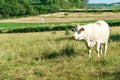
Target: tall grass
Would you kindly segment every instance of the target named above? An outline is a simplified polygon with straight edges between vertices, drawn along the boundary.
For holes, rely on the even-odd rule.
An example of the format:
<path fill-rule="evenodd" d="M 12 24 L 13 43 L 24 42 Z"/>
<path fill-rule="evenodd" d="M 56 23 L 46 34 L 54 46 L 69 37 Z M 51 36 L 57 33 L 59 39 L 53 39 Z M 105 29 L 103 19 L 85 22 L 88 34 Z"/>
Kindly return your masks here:
<path fill-rule="evenodd" d="M 84 41 L 75 41 L 71 39 L 72 31 L 68 31 L 71 32 L 67 35 L 66 36 L 66 31 L 56 31 L 55 33 L 51 32 L 32 33 L 28 33 L 6 34 L 0 34 L 0 80 L 118 80 L 120 79 L 119 75 L 120 75 L 120 48 L 119 50 L 120 44 L 120 40 L 115 38 L 116 34 L 120 35 L 119 28 L 118 26 L 116 30 L 116 28 L 111 28 L 111 33 L 108 50 L 107 52 L 107 56 L 103 56 L 100 58 L 98 58 L 95 49 L 92 50 L 92 58 L 88 60 L 88 56 L 86 47 L 84 43 Z"/>

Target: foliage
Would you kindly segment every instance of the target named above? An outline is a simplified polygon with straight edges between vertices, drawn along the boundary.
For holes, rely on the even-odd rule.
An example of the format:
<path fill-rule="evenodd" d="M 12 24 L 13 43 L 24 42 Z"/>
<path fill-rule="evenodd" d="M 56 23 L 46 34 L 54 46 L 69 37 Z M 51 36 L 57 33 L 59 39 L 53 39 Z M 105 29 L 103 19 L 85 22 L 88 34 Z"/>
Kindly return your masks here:
<path fill-rule="evenodd" d="M 115 10 L 115 11 L 113 10 L 115 9 L 62 9 L 59 11 L 64 12 L 83 12 L 87 13 L 90 12 L 88 13 L 93 12 L 91 13 L 95 12 L 100 13 L 104 12 L 119 12 L 119 11 L 118 7 L 116 11 L 116 7 Z"/>
<path fill-rule="evenodd" d="M 87 0 L 83 1 L 85 0 L 77 0 L 79 1 L 75 0 L 0 0 L 0 16 L 1 14 L 3 18 L 7 18 L 17 16 L 33 15 L 39 14 L 43 14 L 57 12 L 61 9 L 65 9 L 74 7 L 78 8 L 82 8 L 86 6 L 85 4 L 88 2 L 84 2 Z M 78 6 L 81 4 L 83 6 Z M 73 4 L 74 2 L 74 6 Z"/>
<path fill-rule="evenodd" d="M 65 35 L 70 35 L 70 32 L 66 27 L 65 31 Z"/>
<path fill-rule="evenodd" d="M 115 12 L 119 12 L 120 10 L 119 8 L 113 8 L 112 11 Z"/>
<path fill-rule="evenodd" d="M 4 17 L 8 17 L 19 16 L 30 15 L 34 13 L 34 11 L 32 7 L 29 3 L 28 1 L 24 0 L 0 0 L 0 5 L 1 3 L 0 8 L 0 15 L 2 15 Z"/>
<path fill-rule="evenodd" d="M 65 12 L 64 15 L 67 16 L 70 14 L 67 12 Z"/>

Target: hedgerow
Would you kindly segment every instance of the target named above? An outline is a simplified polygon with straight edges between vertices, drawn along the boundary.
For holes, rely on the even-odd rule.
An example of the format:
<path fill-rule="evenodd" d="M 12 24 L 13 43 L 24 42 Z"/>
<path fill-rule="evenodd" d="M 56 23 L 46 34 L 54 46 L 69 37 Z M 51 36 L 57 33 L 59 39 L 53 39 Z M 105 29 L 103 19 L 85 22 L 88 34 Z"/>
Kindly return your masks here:
<path fill-rule="evenodd" d="M 75 22 L 77 23 L 71 22 L 73 23 L 69 22 L 64 23 L 66 22 L 61 23 L 63 22 L 59 23 L 54 22 L 56 23 L 48 23 L 48 24 L 43 26 L 43 24 L 41 23 L 35 24 L 37 23 L 4 23 L 0 24 L 2 26 L 5 26 L 3 25 L 8 26 L 7 28 L 3 28 L 3 27 L 0 29 L 0 33 L 19 33 L 34 32 L 38 32 L 53 31 L 68 30 L 70 30 L 73 26 L 74 28 L 76 24 L 84 24 L 82 25 L 87 24 L 92 22 L 96 22 L 94 21 L 86 21 L 82 22 Z M 115 26 L 120 26 L 120 20 L 106 20 L 106 21 L 109 25 L 110 27 Z M 17 26 L 20 25 L 22 26 Z M 33 26 L 30 26 L 31 25 Z M 13 26 L 15 27 L 12 27 Z"/>

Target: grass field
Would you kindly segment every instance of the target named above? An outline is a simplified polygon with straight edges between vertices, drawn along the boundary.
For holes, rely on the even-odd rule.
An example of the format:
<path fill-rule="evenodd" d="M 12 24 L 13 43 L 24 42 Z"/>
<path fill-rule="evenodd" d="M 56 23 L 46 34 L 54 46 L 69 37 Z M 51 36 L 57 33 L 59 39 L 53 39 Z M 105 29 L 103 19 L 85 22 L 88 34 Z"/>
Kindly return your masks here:
<path fill-rule="evenodd" d="M 90 23 L 95 22 L 97 21 L 81 21 L 79 22 L 56 22 L 42 23 L 17 23 L 13 22 L 15 23 L 11 22 L 1 22 L 0 25 L 0 33 L 20 33 L 33 32 L 37 32 L 52 31 L 56 31 L 70 29 L 73 27 L 75 27 L 76 24 L 84 25 Z M 120 26 L 120 20 L 106 20 L 106 21 L 110 26 L 111 27 L 116 26 Z"/>
<path fill-rule="evenodd" d="M 106 20 L 110 25 L 110 27 L 112 22 L 112 26 L 116 26 L 120 25 L 120 21 L 119 18 L 120 20 L 119 12 L 117 13 L 109 12 L 93 13 L 95 12 L 91 13 L 83 13 L 77 12 L 73 13 L 69 12 L 59 12 L 57 13 L 47 14 L 35 16 L 20 18 L 16 19 L 12 19 L 0 20 L 0 33 L 12 33 L 23 32 L 21 33 L 26 32 L 36 32 L 45 31 L 45 27 L 46 29 L 46 31 L 57 30 L 52 28 L 58 27 L 57 28 L 59 31 L 60 29 L 61 28 L 63 31 L 63 28 L 60 27 L 66 27 L 72 28 L 71 27 L 71 26 L 75 26 L 75 24 L 79 24 L 82 25 L 97 21 L 98 20 Z M 59 26 L 59 30 L 58 28 Z M 68 15 L 65 15 L 66 14 Z"/>
<path fill-rule="evenodd" d="M 85 21 L 89 21 L 93 20 L 91 21 L 96 20 L 119 20 L 120 18 L 120 14 L 119 16 L 120 12 L 115 13 L 111 12 L 103 12 L 93 13 L 95 12 L 91 13 L 83 13 L 77 12 L 71 13 L 67 12 L 68 16 L 67 14 L 67 17 L 65 14 L 66 12 L 60 12 L 58 13 L 46 14 L 37 16 L 27 17 L 26 17 L 15 19 L 0 20 L 0 22 L 15 22 L 19 23 L 17 22 L 26 23 L 35 23 L 48 22 L 46 23 L 51 22 L 76 22 Z"/>
<path fill-rule="evenodd" d="M 71 37 L 73 33 L 67 29 L 68 30 L 58 31 L 41 32 L 18 33 L 10 33 L 0 34 L 0 80 L 120 80 L 120 49 L 120 26 L 116 25 L 118 26 L 114 26 L 110 27 L 110 37 L 108 47 L 107 56 L 104 57 L 103 55 L 99 58 L 98 59 L 97 54 L 95 48 L 93 48 L 92 53 L 92 58 L 88 60 L 88 56 L 86 47 L 84 43 L 84 41 L 75 41 L 71 39 Z M 49 14 L 32 17 L 23 18 L 19 19 L 15 19 L 1 20 L 0 23 L 0 30 L 3 30 L 3 32 L 8 32 L 5 30 L 9 30 L 23 28 L 37 28 L 47 26 L 51 28 L 51 27 L 60 26 L 66 26 L 70 25 L 81 24 L 81 25 L 93 22 L 100 19 L 107 20 L 108 23 L 115 22 L 120 22 L 120 18 L 119 13 L 70 13 L 66 16 L 62 13 L 52 13 L 54 14 Z M 41 23 L 41 18 L 45 18 L 45 22 Z"/>
<path fill-rule="evenodd" d="M 81 25 L 92 22 L 94 21 L 85 21 L 83 22 L 57 22 L 43 23 L 14 23 L 10 22 L 6 23 L 4 22 L 0 23 L 0 30 L 5 29 L 11 29 L 24 28 L 31 28 L 44 27 L 48 26 L 49 27 L 61 26 L 72 25 L 79 24 L 83 24 Z M 118 21 L 118 20 L 117 19 L 117 21 Z M 120 21 L 120 20 L 119 19 L 119 21 Z"/>
<path fill-rule="evenodd" d="M 6 34 L 0 34 L 0 80 L 119 80 L 120 78 L 120 31 L 120 27 L 111 27 L 110 30 L 110 38 L 108 46 L 107 56 L 105 57 L 98 58 L 95 49 L 92 50 L 92 58 L 88 60 L 88 56 L 86 47 L 83 41 L 75 41 L 70 38 L 72 35 L 72 31 L 68 31 L 71 33 L 67 34 L 66 35 L 66 31 L 53 31 L 49 32 L 31 33 L 26 33 Z"/>

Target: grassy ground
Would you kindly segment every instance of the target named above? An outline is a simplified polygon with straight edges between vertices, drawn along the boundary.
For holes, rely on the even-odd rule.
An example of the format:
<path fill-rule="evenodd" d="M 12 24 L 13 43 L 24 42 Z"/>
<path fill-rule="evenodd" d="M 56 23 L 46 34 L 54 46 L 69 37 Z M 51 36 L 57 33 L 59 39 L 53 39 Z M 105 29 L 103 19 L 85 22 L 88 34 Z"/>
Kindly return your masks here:
<path fill-rule="evenodd" d="M 42 31 L 46 30 L 44 29 L 45 27 L 47 31 L 48 30 L 51 30 L 53 27 L 54 29 L 55 31 L 57 29 L 55 28 L 54 27 L 58 26 L 56 27 L 63 27 L 65 26 L 70 27 L 76 25 L 74 24 L 79 24 L 81 25 L 86 24 L 97 21 L 98 20 L 106 20 L 110 25 L 111 27 L 111 24 L 116 24 L 113 26 L 117 26 L 120 25 L 120 21 L 119 18 L 120 20 L 119 11 L 118 13 L 108 12 L 104 12 L 88 13 L 83 13 L 77 12 L 73 13 L 63 12 L 58 12 L 60 13 L 55 13 L 47 14 L 36 16 L 26 17 L 24 18 L 14 19 L 0 20 L 0 33 L 9 33 L 24 32 L 35 32 Z M 60 29 L 60 28 L 57 28 L 59 31 Z M 64 28 L 61 28 L 62 30 Z M 115 21 L 116 23 L 113 22 Z M 68 15 L 65 15 L 66 14 Z"/>
<path fill-rule="evenodd" d="M 90 23 L 98 21 L 96 20 L 91 20 L 93 21 L 89 20 L 91 21 L 86 21 L 72 22 L 53 22 L 45 23 L 47 22 L 43 23 L 17 23 L 13 22 L 15 23 L 11 22 L 6 22 L 8 23 L 4 22 L 0 22 L 0 30 L 7 30 L 12 29 L 10 30 L 14 29 L 27 28 L 33 28 L 46 27 L 51 27 L 51 28 L 59 26 L 64 26 L 62 27 L 67 26 L 73 26 L 77 24 L 84 25 Z M 117 26 L 120 25 L 120 24 L 116 24 L 120 22 L 120 20 L 106 20 L 106 21 L 112 28 L 113 24 L 114 26 L 117 25 Z M 111 25 L 112 23 L 112 27 Z"/>
<path fill-rule="evenodd" d="M 120 14 L 119 16 L 120 13 L 118 12 L 119 13 L 108 12 L 104 12 L 90 13 L 82 13 L 78 12 L 72 13 L 66 13 L 69 14 L 65 16 L 66 12 L 58 12 L 60 13 L 55 13 L 42 15 L 29 17 L 22 18 L 16 19 L 10 19 L 4 20 L 0 20 L 0 22 L 20 22 L 25 23 L 23 22 L 30 23 L 34 23 L 49 22 L 74 22 L 83 21 L 98 20 L 115 20 L 120 19 Z"/>
<path fill-rule="evenodd" d="M 110 36 L 109 45 L 107 53 L 107 56 L 105 57 L 98 58 L 94 48 L 92 51 L 92 58 L 88 60 L 88 56 L 86 47 L 84 43 L 84 41 L 75 41 L 70 38 L 73 32 L 69 31 L 58 31 L 35 33 L 30 33 L 4 34 L 0 34 L 0 80 L 119 80 L 120 78 L 120 50 L 120 28 L 118 27 L 113 27 L 111 28 L 110 29 Z"/>

